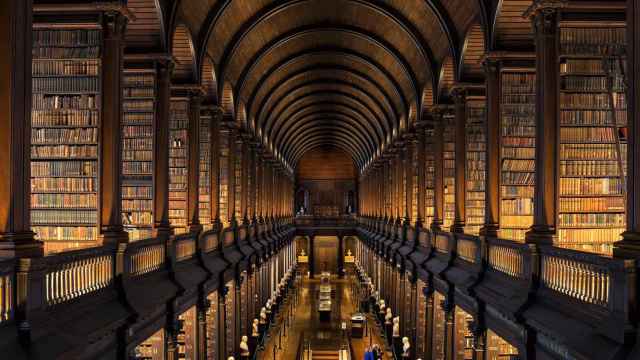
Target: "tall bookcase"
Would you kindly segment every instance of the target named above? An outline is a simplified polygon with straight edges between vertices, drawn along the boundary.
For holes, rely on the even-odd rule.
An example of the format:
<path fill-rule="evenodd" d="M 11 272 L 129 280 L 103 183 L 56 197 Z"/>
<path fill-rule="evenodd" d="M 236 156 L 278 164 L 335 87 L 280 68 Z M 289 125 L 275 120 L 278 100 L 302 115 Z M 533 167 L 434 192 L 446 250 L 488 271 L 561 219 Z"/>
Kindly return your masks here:
<path fill-rule="evenodd" d="M 455 308 L 455 323 L 454 327 L 455 331 L 454 338 L 454 343 L 455 351 L 454 358 L 461 360 L 472 360 L 474 355 L 473 336 L 470 330 L 470 325 L 473 321 L 473 317 L 457 305 Z"/>
<path fill-rule="evenodd" d="M 501 75 L 501 175 L 500 234 L 501 238 L 524 241 L 525 234 L 532 224 L 533 220 L 533 203 L 535 176 L 535 74 L 532 70 L 504 70 Z"/>
<path fill-rule="evenodd" d="M 410 214 L 413 224 L 415 224 L 417 218 L 418 212 L 418 192 L 420 186 L 418 182 L 419 179 L 417 170 L 419 165 L 418 162 L 418 151 L 417 147 L 414 147 L 412 154 L 410 169 L 411 169 L 411 177 L 412 185 L 410 190 L 411 192 L 410 201 L 411 199 L 410 208 Z"/>
<path fill-rule="evenodd" d="M 32 85 L 31 178 L 31 226 L 38 239 L 44 241 L 46 253 L 95 245 L 98 237 L 97 218 L 99 140 L 101 109 L 101 58 L 102 32 L 98 26 L 89 24 L 75 25 L 47 24 L 34 24 L 33 38 Z"/>
<path fill-rule="evenodd" d="M 487 331 L 487 359 L 512 359 L 517 358 L 518 354 L 517 348 L 512 345 L 489 328 Z"/>
<path fill-rule="evenodd" d="M 208 307 L 205 319 L 206 321 L 206 359 L 217 359 L 219 351 L 219 316 L 218 309 L 219 307 L 218 300 L 219 302 L 217 290 L 207 296 L 211 306 Z"/>
<path fill-rule="evenodd" d="M 465 175 L 466 185 L 466 220 L 465 233 L 477 235 L 484 222 L 485 201 L 486 155 L 486 118 L 485 103 L 484 99 L 469 99 L 466 104 L 466 171 Z"/>
<path fill-rule="evenodd" d="M 131 359 L 142 360 L 161 360 L 165 359 L 165 337 L 164 328 L 162 328 L 134 348 L 129 355 Z"/>
<path fill-rule="evenodd" d="M 415 359 L 424 359 L 426 350 L 430 344 L 427 344 L 426 340 L 427 314 L 427 306 L 428 300 L 424 292 L 426 284 L 423 280 L 417 279 L 417 290 L 416 313 L 416 354 Z"/>
<path fill-rule="evenodd" d="M 425 196 L 425 207 L 424 211 L 425 215 L 425 226 L 429 227 L 433 220 L 435 208 L 434 207 L 435 170 L 434 155 L 434 136 L 433 129 L 431 128 L 426 130 L 425 139 L 425 182 L 424 186 Z"/>
<path fill-rule="evenodd" d="M 197 348 L 196 333 L 198 324 L 195 305 L 193 306 L 178 316 L 178 320 L 182 322 L 182 325 L 177 335 L 178 353 L 178 359 L 193 360 L 197 359 Z"/>
<path fill-rule="evenodd" d="M 187 208 L 188 160 L 188 139 L 189 109 L 189 102 L 188 98 L 177 97 L 171 99 L 170 106 L 169 126 L 170 136 L 169 171 L 169 217 L 170 223 L 176 234 L 187 233 Z"/>
<path fill-rule="evenodd" d="M 432 359 L 444 360 L 446 352 L 445 350 L 446 344 L 445 345 L 446 329 L 445 330 L 446 322 L 446 316 L 444 311 L 440 304 L 444 303 L 445 297 L 439 291 L 435 291 L 433 295 L 434 306 L 433 307 L 433 316 L 432 331 L 433 331 L 431 348 L 432 352 Z"/>
<path fill-rule="evenodd" d="M 611 49 L 625 47 L 625 24 L 600 26 L 595 22 L 586 27 L 582 24 L 565 24 L 560 28 L 561 42 L 560 72 L 561 78 L 560 101 L 561 110 L 560 123 L 560 184 L 558 245 L 581 250 L 610 254 L 612 250 L 612 243 L 620 239 L 625 226 L 626 124 L 626 102 L 621 69 L 623 62 L 618 59 L 604 60 Z"/>
<path fill-rule="evenodd" d="M 236 342 L 236 332 L 236 309 L 236 297 L 235 280 L 230 280 L 232 281 L 227 282 L 226 286 L 229 290 L 227 294 L 224 298 L 226 303 L 224 309 L 226 312 L 224 317 L 225 321 L 224 328 L 225 349 L 227 354 L 235 354 Z"/>
<path fill-rule="evenodd" d="M 237 141 L 237 139 L 232 139 L 231 145 L 235 155 L 233 156 L 234 164 L 233 168 L 234 184 L 234 209 L 235 217 L 239 223 L 241 222 L 243 217 L 241 203 L 242 205 L 242 168 L 243 164 L 242 163 L 243 159 L 242 152 L 242 147 L 241 142 Z"/>
<path fill-rule="evenodd" d="M 444 126 L 444 151 L 443 155 L 444 161 L 444 210 L 443 229 L 448 230 L 453 223 L 455 215 L 455 130 L 455 118 L 452 111 L 447 110 L 443 116 Z"/>
<path fill-rule="evenodd" d="M 202 111 L 200 117 L 200 143 L 199 184 L 199 218 L 204 230 L 210 230 L 212 225 L 211 218 L 211 173 L 210 169 L 211 161 L 211 129 L 210 127 L 212 119 L 211 113 L 208 111 Z"/>
<path fill-rule="evenodd" d="M 126 69 L 123 80 L 123 89 L 122 148 L 122 204 L 123 224 L 131 240 L 138 240 L 152 237 L 153 213 L 153 161 L 154 143 L 155 91 L 155 70 Z"/>
<path fill-rule="evenodd" d="M 221 221 L 224 228 L 228 227 L 230 218 L 229 208 L 229 155 L 230 148 L 229 133 L 229 129 L 225 126 L 220 127 L 219 146 L 219 205 Z"/>

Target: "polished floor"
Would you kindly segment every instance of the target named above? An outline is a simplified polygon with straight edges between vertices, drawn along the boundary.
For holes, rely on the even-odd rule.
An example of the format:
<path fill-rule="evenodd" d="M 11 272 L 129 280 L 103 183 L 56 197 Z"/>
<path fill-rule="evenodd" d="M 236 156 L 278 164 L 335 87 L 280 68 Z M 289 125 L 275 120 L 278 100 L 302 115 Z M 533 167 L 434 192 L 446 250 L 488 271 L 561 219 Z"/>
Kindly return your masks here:
<path fill-rule="evenodd" d="M 369 316 L 368 325 L 366 335 L 361 338 L 350 338 L 348 329 L 345 333 L 341 328 L 344 321 L 349 326 L 351 315 L 357 311 L 357 299 L 355 298 L 354 283 L 352 278 L 342 279 L 333 279 L 331 284 L 334 290 L 332 301 L 331 317 L 329 321 L 322 321 L 318 311 L 319 289 L 319 281 L 312 279 L 303 279 L 297 289 L 297 294 L 293 294 L 282 309 L 278 323 L 271 329 L 263 351 L 258 354 L 258 359 L 295 360 L 299 347 L 310 346 L 317 353 L 324 351 L 339 350 L 341 345 L 350 340 L 353 349 L 355 360 L 363 359 L 365 347 L 376 343 L 384 347 L 384 343 L 372 317 Z M 390 353 L 385 355 L 384 359 L 391 359 Z"/>

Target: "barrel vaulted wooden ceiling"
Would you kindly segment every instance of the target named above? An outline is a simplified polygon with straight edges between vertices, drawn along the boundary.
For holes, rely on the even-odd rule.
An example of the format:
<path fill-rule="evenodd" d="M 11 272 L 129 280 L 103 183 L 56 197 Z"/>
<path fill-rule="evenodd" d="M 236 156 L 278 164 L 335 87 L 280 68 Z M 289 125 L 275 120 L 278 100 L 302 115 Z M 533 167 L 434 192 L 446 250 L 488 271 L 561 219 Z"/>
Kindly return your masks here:
<path fill-rule="evenodd" d="M 532 49 L 533 40 L 530 22 L 521 16 L 532 0 L 295 0 L 281 1 L 259 0 L 128 0 L 128 6 L 136 18 L 128 27 L 128 52 L 171 52 L 177 63 L 174 73 L 174 83 L 195 83 L 203 86 L 207 93 L 206 100 L 221 105 L 227 115 L 244 122 L 291 170 L 305 152 L 319 146 L 332 145 L 349 153 L 360 170 L 410 124 L 423 116 L 425 110 L 436 103 L 445 102 L 454 82 L 481 82 L 483 78 L 481 60 L 486 50 Z"/>

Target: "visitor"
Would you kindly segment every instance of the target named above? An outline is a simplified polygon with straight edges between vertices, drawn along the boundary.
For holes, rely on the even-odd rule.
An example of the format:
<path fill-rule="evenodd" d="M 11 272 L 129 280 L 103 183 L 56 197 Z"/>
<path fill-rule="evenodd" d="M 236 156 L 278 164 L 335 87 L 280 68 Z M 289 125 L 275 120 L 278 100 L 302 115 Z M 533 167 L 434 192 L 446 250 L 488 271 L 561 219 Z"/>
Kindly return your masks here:
<path fill-rule="evenodd" d="M 372 352 L 370 347 L 366 347 L 364 355 L 364 360 L 376 360 L 374 356 L 373 352 Z"/>
<path fill-rule="evenodd" d="M 381 360 L 382 358 L 382 353 L 380 348 L 378 344 L 374 344 L 372 350 L 373 356 L 375 360 Z"/>

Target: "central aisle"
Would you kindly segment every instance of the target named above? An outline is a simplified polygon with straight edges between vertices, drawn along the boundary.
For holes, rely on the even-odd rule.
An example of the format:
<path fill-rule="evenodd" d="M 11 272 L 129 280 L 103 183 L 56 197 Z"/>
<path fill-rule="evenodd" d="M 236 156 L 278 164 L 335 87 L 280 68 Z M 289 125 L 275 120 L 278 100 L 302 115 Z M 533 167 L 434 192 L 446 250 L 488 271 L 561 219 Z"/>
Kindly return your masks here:
<path fill-rule="evenodd" d="M 357 311 L 357 300 L 353 298 L 350 280 L 344 279 L 333 279 L 331 284 L 335 291 L 335 295 L 332 299 L 331 321 L 320 321 L 318 310 L 318 292 L 320 284 L 319 280 L 311 279 L 304 279 L 299 289 L 297 306 L 293 307 L 293 314 L 291 324 L 285 328 L 282 322 L 274 326 L 271 330 L 263 352 L 258 355 L 258 359 L 273 359 L 275 346 L 277 360 L 295 360 L 299 344 L 302 336 L 311 339 L 312 343 L 319 346 L 333 347 L 339 349 L 343 333 L 340 323 L 345 322 L 349 325 L 351 314 Z M 369 327 L 368 336 L 361 338 L 350 339 L 354 352 L 355 360 L 363 360 L 365 347 L 371 343 L 383 346 L 383 341 L 376 328 L 373 317 L 369 316 Z M 288 310 L 291 304 L 281 310 L 281 319 L 285 319 Z M 291 296 L 290 302 L 295 302 L 294 297 Z M 391 359 L 388 355 L 383 359 Z"/>

